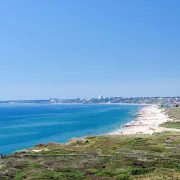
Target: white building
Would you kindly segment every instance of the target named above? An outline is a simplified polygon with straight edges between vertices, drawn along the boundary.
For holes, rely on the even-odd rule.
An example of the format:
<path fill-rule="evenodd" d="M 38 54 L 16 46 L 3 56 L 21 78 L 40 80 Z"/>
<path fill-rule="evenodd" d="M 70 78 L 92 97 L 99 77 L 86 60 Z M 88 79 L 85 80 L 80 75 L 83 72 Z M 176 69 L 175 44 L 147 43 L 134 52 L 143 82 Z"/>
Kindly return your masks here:
<path fill-rule="evenodd" d="M 97 98 L 100 100 L 104 99 L 103 98 L 103 96 L 101 95 Z"/>

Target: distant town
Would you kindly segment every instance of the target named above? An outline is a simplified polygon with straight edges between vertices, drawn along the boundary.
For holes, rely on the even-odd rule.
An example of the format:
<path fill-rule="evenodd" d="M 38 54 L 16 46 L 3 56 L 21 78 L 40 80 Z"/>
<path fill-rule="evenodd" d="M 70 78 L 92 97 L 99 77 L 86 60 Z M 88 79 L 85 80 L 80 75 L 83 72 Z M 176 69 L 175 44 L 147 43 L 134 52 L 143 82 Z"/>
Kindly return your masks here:
<path fill-rule="evenodd" d="M 52 98 L 45 100 L 16 100 L 0 101 L 0 104 L 18 104 L 26 103 L 49 104 L 99 104 L 97 103 L 106 104 L 116 103 L 129 104 L 156 104 L 167 107 L 173 106 L 178 107 L 180 107 L 180 96 L 176 97 L 103 97 L 101 94 L 99 97 L 95 98 L 82 98 L 68 99 L 64 99 Z"/>

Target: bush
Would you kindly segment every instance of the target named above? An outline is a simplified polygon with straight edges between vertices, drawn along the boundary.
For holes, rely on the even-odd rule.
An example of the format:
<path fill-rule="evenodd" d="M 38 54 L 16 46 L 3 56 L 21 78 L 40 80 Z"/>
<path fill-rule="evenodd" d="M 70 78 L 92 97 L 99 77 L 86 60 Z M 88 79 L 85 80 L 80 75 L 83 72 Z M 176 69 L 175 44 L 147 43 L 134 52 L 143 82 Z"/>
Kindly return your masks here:
<path fill-rule="evenodd" d="M 92 174 L 92 175 L 96 174 L 100 172 L 98 169 L 90 168 L 92 169 L 88 169 L 87 172 L 88 174 Z"/>
<path fill-rule="evenodd" d="M 51 171 L 47 171 L 47 172 L 40 173 L 36 173 L 32 175 L 33 179 L 40 180 L 45 180 L 46 178 L 46 180 L 50 179 L 54 180 L 58 180 L 62 179 L 62 173 L 55 172 Z"/>
<path fill-rule="evenodd" d="M 60 171 L 49 171 L 38 174 L 37 173 L 33 175 L 33 178 L 37 180 L 50 180 L 48 179 L 56 180 L 83 180 L 84 178 L 84 174 L 78 171 L 75 171 L 67 169 L 64 169 L 59 172 Z"/>
<path fill-rule="evenodd" d="M 84 178 L 84 174 L 82 172 L 68 169 L 63 169 L 59 171 L 62 173 L 62 179 L 65 180 L 83 180 Z"/>
<path fill-rule="evenodd" d="M 105 170 L 106 171 L 102 171 L 96 174 L 98 176 L 105 176 L 112 177 L 116 175 L 117 174 L 113 171 L 109 171 Z"/>
<path fill-rule="evenodd" d="M 39 164 L 32 164 L 31 167 L 36 169 L 41 168 L 41 165 Z"/>
<path fill-rule="evenodd" d="M 138 175 L 145 174 L 149 172 L 147 169 L 139 168 L 133 168 L 131 169 L 130 170 L 130 174 L 134 175 Z"/>
<path fill-rule="evenodd" d="M 60 180 L 64 179 L 62 180 L 83 180 L 84 179 L 84 175 L 81 173 L 79 173 L 75 172 L 77 173 L 73 172 L 75 173 L 70 173 L 64 174 L 62 175 L 62 179 Z"/>
<path fill-rule="evenodd" d="M 16 174 L 14 178 L 14 180 L 23 180 L 25 177 L 25 173 L 24 172 L 20 172 Z"/>
<path fill-rule="evenodd" d="M 25 161 L 22 161 L 18 163 L 14 166 L 19 169 L 24 169 L 28 167 L 29 165 L 29 163 Z"/>
<path fill-rule="evenodd" d="M 130 180 L 131 178 L 129 174 L 121 174 L 115 177 L 117 178 L 115 179 L 120 180 Z"/>
<path fill-rule="evenodd" d="M 166 168 L 170 168 L 175 169 L 179 171 L 180 171 L 180 164 L 165 164 L 164 167 Z"/>

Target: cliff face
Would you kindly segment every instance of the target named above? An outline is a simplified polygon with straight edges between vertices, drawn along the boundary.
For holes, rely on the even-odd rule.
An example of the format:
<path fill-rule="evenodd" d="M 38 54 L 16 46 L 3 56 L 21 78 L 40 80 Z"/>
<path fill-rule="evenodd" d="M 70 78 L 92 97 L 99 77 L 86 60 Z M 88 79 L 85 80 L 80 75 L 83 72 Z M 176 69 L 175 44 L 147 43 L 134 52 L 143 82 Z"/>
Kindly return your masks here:
<path fill-rule="evenodd" d="M 54 143 L 41 144 L 29 149 L 12 154 L 8 156 L 3 156 L 0 160 L 0 179 L 30 180 L 55 179 L 65 180 L 98 179 L 107 180 L 124 179 L 172 179 L 172 180 L 180 178 L 180 133 L 176 132 L 165 133 L 150 135 L 136 135 L 102 136 L 94 137 L 90 136 L 85 138 L 78 139 L 74 139 L 63 145 Z"/>

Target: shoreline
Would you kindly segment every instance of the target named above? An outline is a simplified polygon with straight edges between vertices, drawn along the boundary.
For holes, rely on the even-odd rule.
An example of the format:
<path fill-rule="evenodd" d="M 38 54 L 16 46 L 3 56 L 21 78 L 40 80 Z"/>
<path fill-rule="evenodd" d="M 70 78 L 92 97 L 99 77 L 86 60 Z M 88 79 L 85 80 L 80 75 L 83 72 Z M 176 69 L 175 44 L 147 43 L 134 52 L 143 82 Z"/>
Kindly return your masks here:
<path fill-rule="evenodd" d="M 159 125 L 170 120 L 167 115 L 165 111 L 163 109 L 159 109 L 158 105 L 137 104 L 135 104 L 133 105 L 141 105 L 142 105 L 141 109 L 137 112 L 136 111 L 136 115 L 135 119 L 126 124 L 122 126 L 119 126 L 119 129 L 115 130 L 115 131 L 103 134 L 97 135 L 94 136 L 113 135 L 122 135 L 143 134 L 148 134 L 152 135 L 158 129 Z M 57 143 L 60 144 L 66 144 L 67 142 L 73 138 L 73 137 L 63 143 Z M 77 137 L 77 139 L 85 138 L 87 136 L 80 136 L 82 137 Z M 133 104 L 125 104 L 127 105 L 131 105 Z M 114 103 L 111 104 L 112 106 Z M 115 103 L 116 104 L 118 105 L 118 103 Z M 29 149 L 28 147 L 27 149 Z M 19 151 L 18 149 L 17 151 Z"/>
<path fill-rule="evenodd" d="M 122 126 L 117 130 L 109 134 L 110 135 L 118 135 L 122 134 L 126 135 L 131 134 L 151 134 L 151 135 L 159 129 L 159 125 L 166 122 L 170 120 L 170 119 L 163 109 L 158 109 L 160 108 L 156 105 L 150 105 L 143 107 L 137 114 L 136 112 L 137 117 L 138 118 Z"/>

